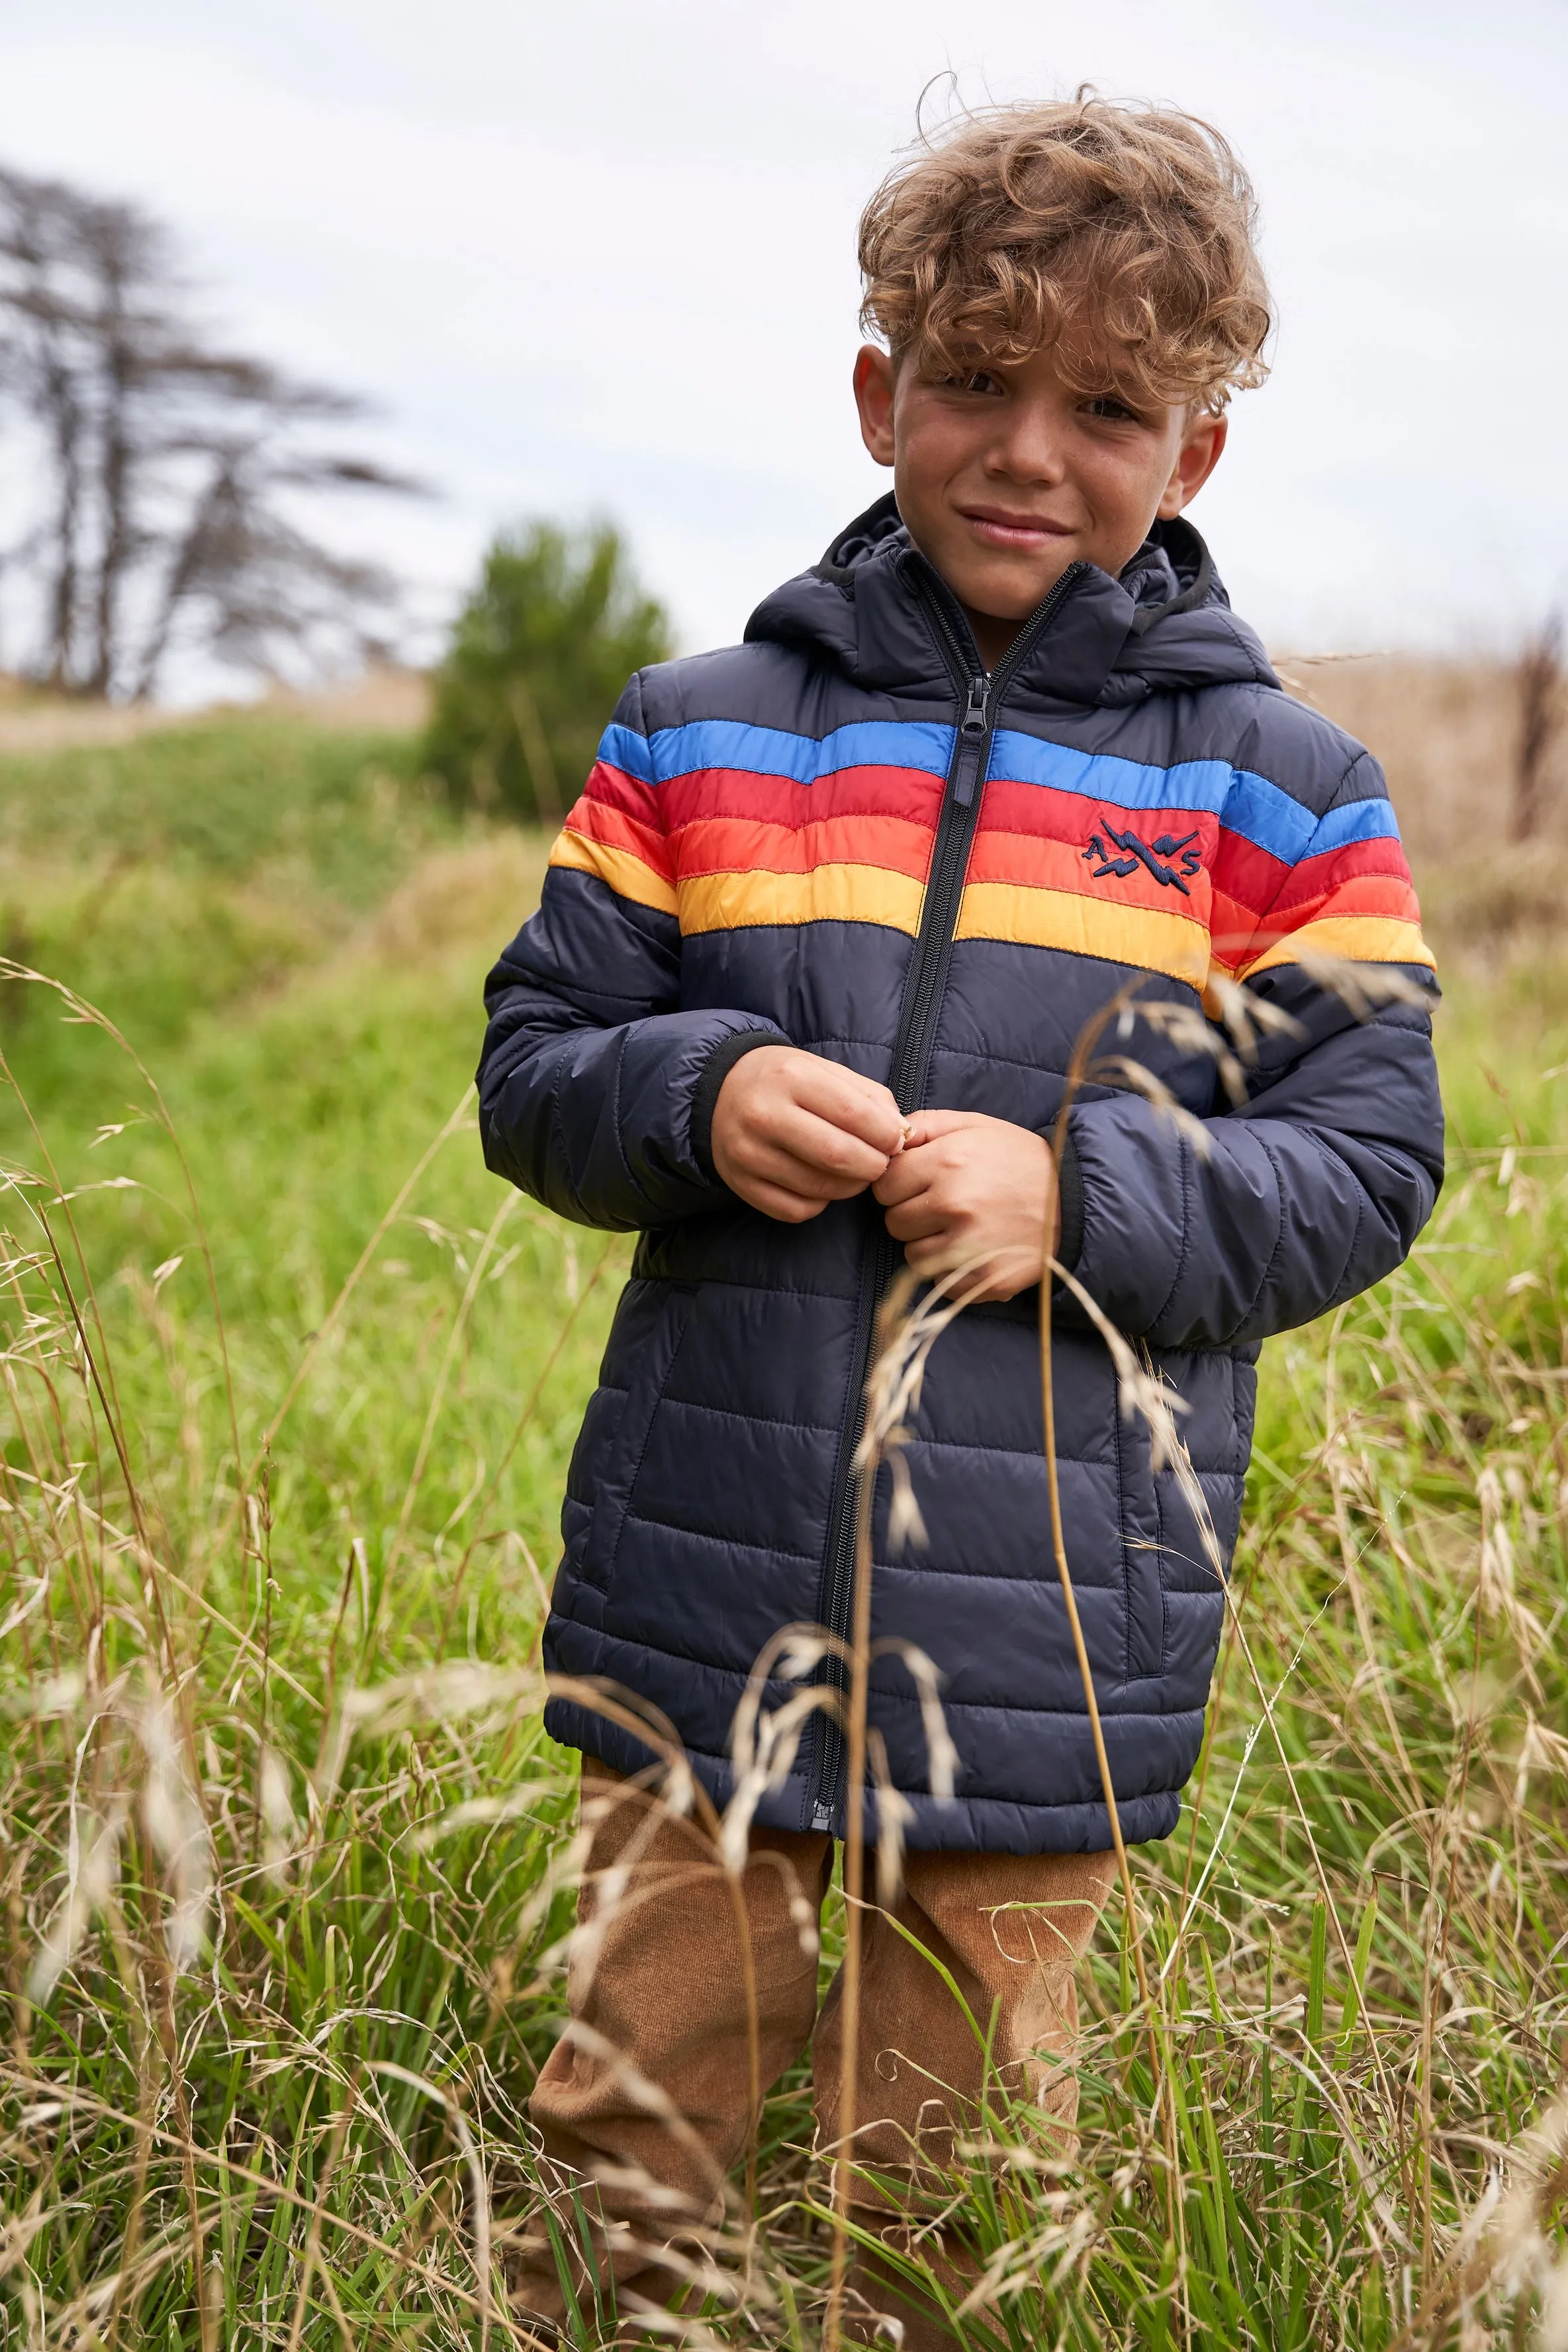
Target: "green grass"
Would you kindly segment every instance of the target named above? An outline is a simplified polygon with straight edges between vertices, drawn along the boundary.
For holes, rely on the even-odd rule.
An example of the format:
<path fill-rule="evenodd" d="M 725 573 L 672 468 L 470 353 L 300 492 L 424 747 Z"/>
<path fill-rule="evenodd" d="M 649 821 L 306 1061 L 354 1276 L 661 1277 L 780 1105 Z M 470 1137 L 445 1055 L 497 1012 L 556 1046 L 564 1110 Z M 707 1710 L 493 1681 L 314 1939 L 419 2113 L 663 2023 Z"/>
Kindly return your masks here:
<path fill-rule="evenodd" d="M 105 752 L 0 763 L 7 948 L 102 1006 L 153 1074 L 47 988 L 13 981 L 0 996 L 6 1300 L 0 1460 L 0 1696 L 10 1731 L 0 1781 L 7 2008 L 0 2116 L 0 2293 L 18 2343 L 78 2346 L 477 2345 L 512 2332 L 480 2310 L 474 2168 L 486 2178 L 494 2252 L 530 2210 L 523 2103 L 560 2019 L 573 1772 L 538 1729 L 536 1641 L 562 1478 L 628 1244 L 562 1227 L 484 1173 L 468 1098 L 482 972 L 538 885 L 538 845 L 452 825 L 421 793 L 405 748 L 240 719 Z M 1563 2342 L 1561 2117 L 1537 2144 L 1568 2054 L 1565 1191 L 1568 977 L 1502 968 L 1453 982 L 1442 1042 L 1460 1154 L 1437 1220 L 1406 1271 L 1336 1319 L 1267 1350 L 1252 1496 L 1208 1752 L 1182 1831 L 1134 1859 L 1155 2015 L 1135 2017 L 1129 1927 L 1113 1903 L 1089 1972 L 1082 2170 L 1068 2182 L 1040 2175 L 1026 2118 L 998 2100 L 964 2194 L 990 2284 L 963 2329 L 970 2345 L 1354 2347 Z M 740 2312 L 709 2311 L 710 2341 L 815 2345 L 827 2264 L 803 2084 L 793 2077 L 768 2102 L 752 2277 Z"/>
<path fill-rule="evenodd" d="M 0 760 L 0 953 L 69 979 L 91 1002 L 106 1003 L 144 1052 L 177 1047 L 200 1013 L 279 984 L 298 968 L 323 956 L 406 875 L 420 855 L 451 834 L 434 800 L 416 786 L 411 748 L 402 737 L 329 734 L 259 715 L 149 736 L 120 748 L 80 750 Z M 0 1035 L 32 1027 L 26 1061 L 36 1091 L 96 1084 L 99 1068 L 54 1034 L 25 992 L 10 985 L 0 1006 Z"/>

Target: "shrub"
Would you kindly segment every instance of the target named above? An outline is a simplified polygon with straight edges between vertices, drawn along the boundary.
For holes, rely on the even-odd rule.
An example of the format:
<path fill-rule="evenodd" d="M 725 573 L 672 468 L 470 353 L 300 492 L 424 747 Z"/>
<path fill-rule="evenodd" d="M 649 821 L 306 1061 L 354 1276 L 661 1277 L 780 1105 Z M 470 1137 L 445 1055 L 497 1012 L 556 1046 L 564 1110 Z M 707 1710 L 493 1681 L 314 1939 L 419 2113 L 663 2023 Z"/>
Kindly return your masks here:
<path fill-rule="evenodd" d="M 601 730 L 630 673 L 668 656 L 672 649 L 668 618 L 659 602 L 641 591 L 619 533 L 607 522 L 576 534 L 538 520 L 522 534 L 502 534 L 488 550 L 479 583 L 456 621 L 450 648 L 436 676 L 434 709 L 425 746 L 425 760 L 459 807 L 496 808 L 523 821 L 559 822 L 591 762 Z"/>

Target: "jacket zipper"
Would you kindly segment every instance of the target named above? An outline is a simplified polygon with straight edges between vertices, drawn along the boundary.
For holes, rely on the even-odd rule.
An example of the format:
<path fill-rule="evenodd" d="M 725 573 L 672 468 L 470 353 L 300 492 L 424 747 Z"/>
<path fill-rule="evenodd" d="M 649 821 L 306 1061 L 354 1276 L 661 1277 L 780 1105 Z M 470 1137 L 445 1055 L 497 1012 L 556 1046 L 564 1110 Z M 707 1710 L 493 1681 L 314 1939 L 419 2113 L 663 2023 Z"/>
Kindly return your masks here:
<path fill-rule="evenodd" d="M 904 992 L 889 1078 L 890 1088 L 906 1118 L 923 1100 L 998 708 L 1016 674 L 1087 566 L 1073 563 L 1031 613 L 1002 662 L 988 676 L 967 626 L 946 587 L 916 557 L 915 587 L 960 697 L 958 721 L 916 940 Z M 819 1594 L 818 1622 L 847 1642 L 852 1609 L 857 1483 L 853 1467 L 865 1422 L 865 1387 L 877 1309 L 902 1254 L 878 1213 L 863 1261 L 850 1371 L 850 1389 L 830 1505 L 830 1530 Z M 838 1726 L 824 1713 L 818 1716 L 809 1799 L 809 1827 L 818 1832 L 831 1830 L 841 1809 L 845 1742 Z M 842 1661 L 832 1657 L 821 1679 L 841 1690 L 848 1685 Z"/>

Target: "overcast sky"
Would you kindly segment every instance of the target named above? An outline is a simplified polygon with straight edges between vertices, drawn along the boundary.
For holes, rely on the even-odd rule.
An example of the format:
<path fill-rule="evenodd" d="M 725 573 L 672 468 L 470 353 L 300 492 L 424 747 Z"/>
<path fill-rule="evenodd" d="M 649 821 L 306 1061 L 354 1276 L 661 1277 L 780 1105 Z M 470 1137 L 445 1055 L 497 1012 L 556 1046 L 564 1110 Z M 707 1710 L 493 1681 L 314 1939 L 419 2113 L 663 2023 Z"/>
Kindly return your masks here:
<path fill-rule="evenodd" d="M 427 611 L 447 610 L 493 528 L 532 512 L 615 515 L 689 648 L 735 638 L 753 604 L 887 484 L 859 446 L 849 394 L 858 291 L 852 252 L 858 206 L 913 130 L 921 87 L 950 68 L 970 101 L 1067 92 L 1079 83 L 1173 101 L 1215 119 L 1239 147 L 1258 183 L 1280 322 L 1272 383 L 1237 402 L 1230 451 L 1195 509 L 1237 602 L 1279 646 L 1500 644 L 1568 588 L 1568 8 L 1562 0 L 0 0 L 0 160 L 144 202 L 176 228 L 215 322 L 270 358 L 374 395 L 386 414 L 381 446 L 441 484 L 439 504 L 344 517 L 343 529 L 421 583 Z"/>

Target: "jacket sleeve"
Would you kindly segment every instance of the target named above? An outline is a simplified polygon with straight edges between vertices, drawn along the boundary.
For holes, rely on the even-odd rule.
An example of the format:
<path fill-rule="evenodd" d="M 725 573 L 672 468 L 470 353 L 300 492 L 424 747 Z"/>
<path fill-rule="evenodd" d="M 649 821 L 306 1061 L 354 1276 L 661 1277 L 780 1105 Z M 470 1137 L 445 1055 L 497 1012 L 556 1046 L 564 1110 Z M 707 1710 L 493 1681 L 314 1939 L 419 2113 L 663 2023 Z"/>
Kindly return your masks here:
<path fill-rule="evenodd" d="M 621 1231 L 664 1223 L 731 1200 L 713 1167 L 707 1138 L 718 1089 L 733 1063 L 754 1046 L 789 1042 L 771 1022 L 740 1011 L 681 1009 L 681 938 L 676 908 L 674 849 L 664 829 L 638 677 L 623 694 L 586 785 L 551 852 L 539 908 L 501 957 L 486 981 L 487 1027 L 477 1077 L 482 1142 L 487 1165 L 568 1219 Z"/>
<path fill-rule="evenodd" d="M 1431 1211 L 1443 1176 L 1443 1117 L 1431 1041 L 1430 1006 L 1437 992 L 1402 849 L 1375 763 L 1360 754 L 1258 916 L 1215 945 L 1215 964 L 1291 1016 L 1299 1034 L 1266 1036 L 1248 1074 L 1247 1100 L 1204 1121 L 1207 1150 L 1141 1095 L 1121 1091 L 1071 1108 L 1063 1178 L 1063 1256 L 1085 1288 L 1123 1331 L 1164 1348 L 1251 1342 L 1307 1321 L 1375 1283 L 1403 1261 Z M 1377 976 L 1392 967 L 1415 987 L 1420 1003 L 1390 1001 Z M 1337 987 L 1324 982 L 1327 959 L 1339 967 Z M 1356 1003 L 1358 967 L 1367 985 Z"/>

